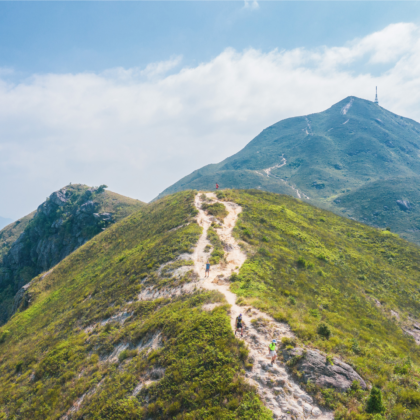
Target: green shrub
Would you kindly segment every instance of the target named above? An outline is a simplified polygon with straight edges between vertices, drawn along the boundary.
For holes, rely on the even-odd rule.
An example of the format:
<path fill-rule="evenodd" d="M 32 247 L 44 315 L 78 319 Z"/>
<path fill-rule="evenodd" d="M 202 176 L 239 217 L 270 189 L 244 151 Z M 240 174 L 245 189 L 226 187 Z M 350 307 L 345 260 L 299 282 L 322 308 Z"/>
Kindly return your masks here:
<path fill-rule="evenodd" d="M 217 203 L 211 204 L 203 203 L 202 205 L 202 209 L 206 211 L 209 215 L 211 215 L 215 217 L 223 223 L 224 219 L 228 214 L 228 212 L 225 206 L 221 203 Z"/>
<path fill-rule="evenodd" d="M 331 331 L 328 325 L 324 323 L 320 323 L 317 328 L 317 333 L 324 338 L 328 340 L 331 336 Z"/>
<path fill-rule="evenodd" d="M 382 395 L 381 390 L 375 387 L 372 387 L 367 403 L 366 412 L 371 414 L 378 413 L 382 413 L 386 410 L 382 402 Z"/>
<path fill-rule="evenodd" d="M 281 340 L 282 346 L 285 347 L 290 346 L 294 348 L 295 346 L 296 348 L 296 339 L 292 337 L 283 337 Z"/>
<path fill-rule="evenodd" d="M 306 260 L 302 257 L 299 257 L 297 261 L 297 266 L 300 268 L 306 268 L 307 264 Z"/>

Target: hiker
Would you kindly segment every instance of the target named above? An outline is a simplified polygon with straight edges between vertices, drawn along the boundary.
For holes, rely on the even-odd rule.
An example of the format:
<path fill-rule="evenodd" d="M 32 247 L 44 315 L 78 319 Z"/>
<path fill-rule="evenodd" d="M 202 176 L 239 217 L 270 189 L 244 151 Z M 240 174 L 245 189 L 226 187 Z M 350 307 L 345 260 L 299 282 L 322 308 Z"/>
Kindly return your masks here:
<path fill-rule="evenodd" d="M 216 185 L 216 190 L 218 190 L 219 186 L 217 182 Z"/>
<path fill-rule="evenodd" d="M 241 337 L 243 337 L 243 331 L 244 323 L 242 318 L 242 314 L 240 314 L 236 319 L 236 324 L 235 337 L 239 329 L 241 332 Z"/>
<path fill-rule="evenodd" d="M 210 263 L 211 262 L 207 261 L 205 271 L 205 277 L 209 277 L 210 269 Z"/>
<path fill-rule="evenodd" d="M 273 365 L 274 364 L 277 357 L 276 348 L 277 339 L 273 339 L 271 343 L 269 345 L 269 355 L 271 358 L 271 365 Z"/>

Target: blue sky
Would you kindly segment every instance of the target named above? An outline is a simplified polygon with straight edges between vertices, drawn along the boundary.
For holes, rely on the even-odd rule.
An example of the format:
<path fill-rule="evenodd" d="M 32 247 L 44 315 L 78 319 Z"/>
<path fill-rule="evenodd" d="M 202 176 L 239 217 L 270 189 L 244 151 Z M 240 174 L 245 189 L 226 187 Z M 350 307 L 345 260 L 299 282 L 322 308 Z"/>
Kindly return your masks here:
<path fill-rule="evenodd" d="M 99 71 L 114 67 L 144 67 L 151 62 L 166 60 L 175 55 L 183 55 L 185 65 L 194 65 L 212 58 L 229 46 L 240 51 L 250 47 L 267 52 L 276 48 L 289 49 L 300 47 L 334 46 L 379 30 L 391 23 L 400 22 L 420 22 L 420 2 L 260 2 L 257 9 L 250 7 L 246 8 L 242 2 L 159 2 L 0 2 L 0 66 L 14 68 L 22 77 L 34 73 Z"/>
<path fill-rule="evenodd" d="M 239 150 L 266 127 L 284 118 L 321 111 L 350 95 L 372 100 L 378 84 L 381 105 L 401 115 L 420 120 L 420 2 L 357 2 L 62 2 L 0 2 L 0 197 L 0 216 L 16 219 L 32 211 L 52 192 L 71 182 L 92 185 L 106 184 L 116 192 L 147 201 L 183 176 L 206 164 L 217 162 Z"/>

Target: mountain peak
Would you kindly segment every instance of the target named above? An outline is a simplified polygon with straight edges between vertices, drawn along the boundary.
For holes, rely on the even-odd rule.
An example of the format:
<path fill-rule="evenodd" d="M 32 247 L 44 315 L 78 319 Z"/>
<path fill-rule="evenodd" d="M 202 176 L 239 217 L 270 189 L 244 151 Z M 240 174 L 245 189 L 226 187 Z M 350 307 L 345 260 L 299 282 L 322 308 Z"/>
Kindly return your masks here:
<path fill-rule="evenodd" d="M 371 101 L 353 96 L 348 96 L 322 112 L 282 120 L 264 130 L 239 152 L 217 164 L 207 166 L 192 173 L 164 191 L 160 196 L 181 190 L 213 188 L 216 182 L 223 188 L 258 189 L 291 195 L 319 206 L 375 226 L 390 227 L 404 237 L 420 244 L 420 231 L 413 229 L 420 214 L 420 210 L 413 206 L 407 211 L 401 210 L 397 202 L 406 201 L 413 203 L 420 202 L 420 194 L 416 186 L 420 180 L 420 124 L 412 120 L 396 115 Z"/>

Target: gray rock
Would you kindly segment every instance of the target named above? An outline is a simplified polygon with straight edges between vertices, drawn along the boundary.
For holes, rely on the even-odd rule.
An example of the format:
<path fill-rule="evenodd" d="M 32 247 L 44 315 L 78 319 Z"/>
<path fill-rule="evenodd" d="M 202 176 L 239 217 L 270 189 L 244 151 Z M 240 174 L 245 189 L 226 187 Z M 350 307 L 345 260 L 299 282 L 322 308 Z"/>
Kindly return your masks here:
<path fill-rule="evenodd" d="M 295 366 L 302 374 L 301 380 L 307 383 L 309 380 L 319 386 L 326 388 L 334 388 L 342 393 L 351 387 L 353 381 L 358 381 L 362 389 L 366 389 L 366 383 L 351 366 L 343 362 L 336 358 L 333 359 L 334 365 L 328 363 L 325 356 L 314 350 L 308 350 L 305 352 L 300 347 L 295 349 L 283 350 L 283 357 L 286 362 L 292 359 L 296 360 Z"/>
<path fill-rule="evenodd" d="M 88 201 L 82 205 L 78 211 L 78 213 L 83 213 L 90 214 L 92 215 L 96 210 L 99 206 L 99 204 L 90 200 Z"/>
<path fill-rule="evenodd" d="M 30 283 L 27 284 L 23 286 L 22 286 L 18 292 L 14 297 L 13 307 L 12 310 L 14 314 L 21 306 L 26 309 L 29 305 L 31 301 L 31 295 L 28 290 L 30 287 Z"/>
<path fill-rule="evenodd" d="M 68 199 L 66 195 L 67 192 L 65 188 L 51 194 L 50 197 L 50 201 L 58 206 L 63 207 L 68 201 Z"/>
<path fill-rule="evenodd" d="M 400 318 L 399 314 L 395 311 L 393 310 L 389 311 L 391 312 L 391 315 L 399 320 Z"/>
<path fill-rule="evenodd" d="M 314 407 L 312 410 L 312 414 L 314 417 L 318 417 L 322 414 L 321 410 L 317 407 Z"/>
<path fill-rule="evenodd" d="M 410 210 L 410 202 L 407 200 L 398 200 L 396 201 L 401 210 L 406 211 Z"/>

